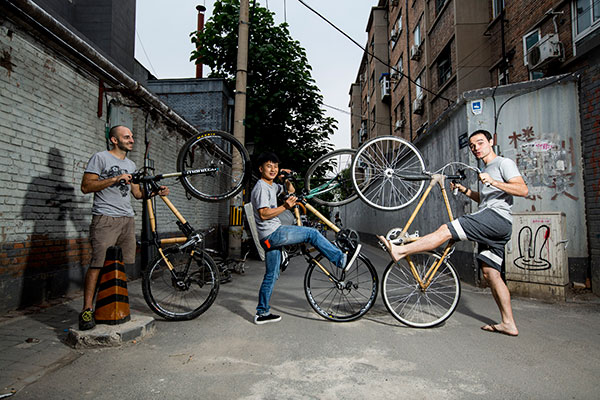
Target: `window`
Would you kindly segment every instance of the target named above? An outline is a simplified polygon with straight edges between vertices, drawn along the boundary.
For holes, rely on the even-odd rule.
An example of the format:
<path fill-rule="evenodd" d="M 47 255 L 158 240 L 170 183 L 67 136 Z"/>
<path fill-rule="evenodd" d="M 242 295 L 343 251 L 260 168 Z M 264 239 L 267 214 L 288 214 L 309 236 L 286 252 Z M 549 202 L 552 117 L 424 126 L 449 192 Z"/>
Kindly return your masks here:
<path fill-rule="evenodd" d="M 420 46 L 421 42 L 420 27 L 420 21 L 419 21 L 416 26 L 413 32 L 414 40 L 414 45 L 419 46 Z"/>
<path fill-rule="evenodd" d="M 436 0 L 436 14 L 440 12 L 440 11 L 443 7 L 446 2 L 446 0 Z"/>
<path fill-rule="evenodd" d="M 530 32 L 524 36 L 523 37 L 524 62 L 524 65 L 527 66 L 528 64 L 528 57 L 529 51 L 535 44 L 539 42 L 540 38 L 541 38 L 539 29 L 536 30 L 531 32 Z"/>
<path fill-rule="evenodd" d="M 372 130 L 375 130 L 376 126 L 376 108 L 377 107 L 373 106 L 371 114 L 371 122 Z"/>
<path fill-rule="evenodd" d="M 574 3 L 574 8 L 573 13 L 574 17 L 575 33 L 576 40 L 583 37 L 600 26 L 600 0 L 576 0 Z"/>
<path fill-rule="evenodd" d="M 509 83 L 508 70 L 509 69 L 502 71 L 503 70 L 498 70 L 498 84 L 501 85 L 506 85 Z"/>
<path fill-rule="evenodd" d="M 396 23 L 398 32 L 401 32 L 402 30 L 402 10 L 400 10 L 398 16 Z"/>
<path fill-rule="evenodd" d="M 420 75 L 419 77 L 417 77 L 415 81 L 416 89 L 416 97 L 417 99 L 421 99 L 423 97 L 422 80 Z"/>
<path fill-rule="evenodd" d="M 502 11 L 504 8 L 504 0 L 492 0 L 492 5 L 493 17 L 494 19 L 499 16 Z"/>
<path fill-rule="evenodd" d="M 451 43 L 446 46 L 446 47 L 440 54 L 437 61 L 438 79 L 438 86 L 440 87 L 444 85 L 448 81 L 452 75 L 451 50 Z"/>
<path fill-rule="evenodd" d="M 396 109 L 397 119 L 401 120 L 405 120 L 405 111 L 404 98 L 402 98 L 399 103 L 399 104 Z"/>

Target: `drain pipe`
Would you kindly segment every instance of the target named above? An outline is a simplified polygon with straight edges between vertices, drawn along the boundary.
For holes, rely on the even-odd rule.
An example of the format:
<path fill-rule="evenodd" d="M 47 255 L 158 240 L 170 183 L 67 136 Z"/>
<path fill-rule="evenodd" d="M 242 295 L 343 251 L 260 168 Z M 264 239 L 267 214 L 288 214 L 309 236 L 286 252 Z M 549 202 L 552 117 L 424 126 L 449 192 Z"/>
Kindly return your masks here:
<path fill-rule="evenodd" d="M 116 82 L 140 98 L 150 106 L 176 125 L 191 135 L 199 133 L 197 129 L 190 124 L 172 110 L 156 96 L 150 92 L 138 82 L 130 77 L 86 42 L 77 36 L 68 28 L 53 17 L 40 7 L 30 0 L 8 0 L 15 8 L 33 20 L 59 39 L 71 47 L 76 52 L 85 57 L 103 72 L 109 76 Z"/>

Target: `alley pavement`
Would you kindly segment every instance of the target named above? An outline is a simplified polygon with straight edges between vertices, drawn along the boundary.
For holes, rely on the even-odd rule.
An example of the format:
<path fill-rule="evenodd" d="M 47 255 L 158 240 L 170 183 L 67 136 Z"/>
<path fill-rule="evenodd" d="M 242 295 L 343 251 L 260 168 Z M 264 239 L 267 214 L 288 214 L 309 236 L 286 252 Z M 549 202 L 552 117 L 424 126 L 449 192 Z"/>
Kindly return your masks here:
<path fill-rule="evenodd" d="M 252 323 L 258 290 L 264 271 L 263 262 L 250 260 L 244 275 L 234 274 L 232 282 L 222 285 L 216 303 L 196 320 L 182 322 L 168 322 L 156 317 L 154 333 L 137 340 L 128 340 L 118 347 L 74 349 L 65 343 L 69 329 L 76 328 L 81 302 L 80 295 L 51 306 L 6 315 L 0 318 L 0 398 L 33 399 L 147 399 L 151 398 L 208 399 L 325 399 L 405 398 L 442 399 L 464 398 L 513 399 L 598 399 L 597 381 L 600 374 L 600 303 L 594 295 L 572 297 L 566 304 L 519 298 L 512 299 L 520 334 L 517 338 L 481 331 L 481 325 L 498 321 L 498 312 L 489 291 L 462 284 L 463 293 L 457 311 L 441 326 L 430 329 L 410 329 L 392 318 L 383 305 L 380 293 L 373 309 L 358 322 L 335 323 L 324 320 L 312 311 L 305 298 L 302 284 L 306 264 L 302 257 L 295 257 L 277 283 L 272 300 L 272 312 L 282 315 L 282 322 L 257 326 Z M 132 316 L 154 317 L 144 302 L 139 279 L 128 284 Z M 365 245 L 365 252 L 382 276 L 388 261 L 385 252 Z"/>

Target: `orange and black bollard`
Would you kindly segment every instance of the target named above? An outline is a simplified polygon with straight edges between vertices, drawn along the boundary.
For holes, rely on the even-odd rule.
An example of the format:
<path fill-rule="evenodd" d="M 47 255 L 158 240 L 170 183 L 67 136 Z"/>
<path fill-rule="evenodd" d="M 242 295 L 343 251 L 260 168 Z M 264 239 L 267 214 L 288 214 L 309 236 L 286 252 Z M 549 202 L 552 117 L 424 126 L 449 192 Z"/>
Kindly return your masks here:
<path fill-rule="evenodd" d="M 98 286 L 98 293 L 96 297 L 95 316 L 96 323 L 114 325 L 120 324 L 130 320 L 130 311 L 127 286 L 127 278 L 125 272 L 121 247 L 111 247 L 107 250 L 105 262 L 100 274 Z"/>

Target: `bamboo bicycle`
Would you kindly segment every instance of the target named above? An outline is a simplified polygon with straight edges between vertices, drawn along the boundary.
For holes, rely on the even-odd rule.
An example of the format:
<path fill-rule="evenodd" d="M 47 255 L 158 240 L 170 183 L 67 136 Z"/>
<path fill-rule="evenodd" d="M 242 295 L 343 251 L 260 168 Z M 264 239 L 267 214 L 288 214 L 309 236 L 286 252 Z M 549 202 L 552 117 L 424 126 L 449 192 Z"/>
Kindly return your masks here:
<path fill-rule="evenodd" d="M 306 298 L 315 312 L 326 319 L 338 322 L 353 321 L 363 316 L 375 303 L 378 290 L 378 275 L 370 260 L 361 252 L 347 272 L 330 263 L 322 254 L 313 255 L 314 250 L 301 245 L 300 250 L 308 263 L 304 279 L 304 287 Z M 322 157 L 309 168 L 305 181 L 306 187 L 303 193 L 294 193 L 298 198 L 294 213 L 296 225 L 302 226 L 300 208 L 310 212 L 336 233 L 335 244 L 344 252 L 354 250 L 359 242 L 358 234 L 350 229 L 341 229 L 324 216 L 307 201 L 313 199 L 323 205 L 334 206 L 346 203 L 357 197 L 352 188 L 349 170 L 354 150 L 337 150 Z"/>
<path fill-rule="evenodd" d="M 148 305 L 155 313 L 168 320 L 187 320 L 195 318 L 207 310 L 214 302 L 218 293 L 220 279 L 218 267 L 204 248 L 204 237 L 212 230 L 196 231 L 166 196 L 159 196 L 176 217 L 178 226 L 184 236 L 159 239 L 151 196 L 159 191 L 158 182 L 166 178 L 178 178 L 188 193 L 197 198 L 208 201 L 218 201 L 232 197 L 240 191 L 250 174 L 249 156 L 245 148 L 230 134 L 219 131 L 206 131 L 189 139 L 179 152 L 177 166 L 179 172 L 150 176 L 147 169 L 134 175 L 133 183 L 141 183 L 150 221 L 153 243 L 159 254 L 144 270 L 142 285 L 144 298 Z"/>
<path fill-rule="evenodd" d="M 466 178 L 463 172 L 447 173 L 447 169 L 453 169 L 457 166 L 481 172 L 465 164 L 454 162 L 447 164 L 435 173 L 426 171 L 422 155 L 412 144 L 398 137 L 386 136 L 371 139 L 358 149 L 352 165 L 352 181 L 359 197 L 370 206 L 382 210 L 399 210 L 418 200 L 416 207 L 403 228 L 394 228 L 387 233 L 386 239 L 395 244 L 408 243 L 419 239 L 418 232 L 409 235 L 408 230 L 434 186 L 439 186 L 450 222 L 454 219 L 445 187 L 445 179 L 460 180 Z M 382 293 L 385 306 L 396 319 L 409 326 L 422 328 L 435 326 L 443 322 L 453 314 L 460 297 L 460 282 L 457 273 L 448 258 L 454 249 L 454 243 L 449 241 L 441 254 L 433 252 L 421 252 L 406 257 L 398 262 L 391 262 L 386 268 L 382 281 Z M 430 182 L 423 193 L 426 181 Z"/>

